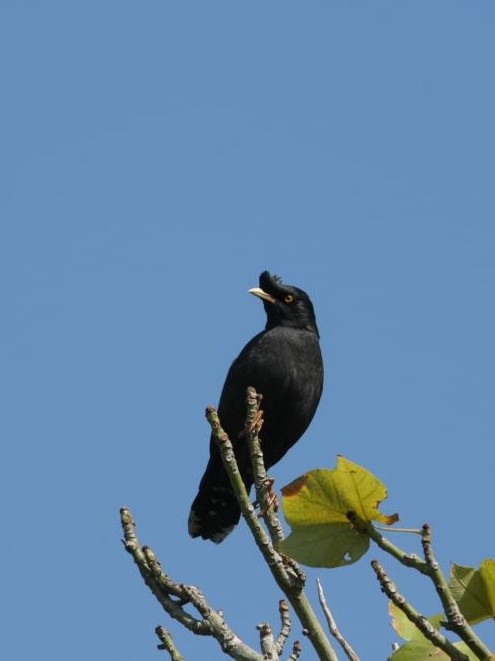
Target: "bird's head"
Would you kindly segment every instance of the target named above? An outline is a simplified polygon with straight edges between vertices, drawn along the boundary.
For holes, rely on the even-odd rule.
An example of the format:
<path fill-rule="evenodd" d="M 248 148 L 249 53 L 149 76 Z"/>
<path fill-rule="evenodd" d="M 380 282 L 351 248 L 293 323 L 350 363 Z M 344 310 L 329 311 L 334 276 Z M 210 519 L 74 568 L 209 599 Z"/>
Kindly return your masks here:
<path fill-rule="evenodd" d="M 249 292 L 262 299 L 267 316 L 266 330 L 279 325 L 295 328 L 305 329 L 315 333 L 319 337 L 313 306 L 309 296 L 302 290 L 296 287 L 284 284 L 278 276 L 273 276 L 267 271 L 263 271 L 259 278 L 259 287 L 250 289 Z"/>

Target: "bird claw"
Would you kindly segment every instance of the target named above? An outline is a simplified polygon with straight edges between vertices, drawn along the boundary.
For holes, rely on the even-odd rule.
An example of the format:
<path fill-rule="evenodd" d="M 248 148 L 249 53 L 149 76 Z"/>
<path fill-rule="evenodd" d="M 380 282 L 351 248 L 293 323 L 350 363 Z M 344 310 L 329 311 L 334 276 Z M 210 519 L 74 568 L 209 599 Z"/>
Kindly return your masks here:
<path fill-rule="evenodd" d="M 263 425 L 264 420 L 263 419 L 263 412 L 260 408 L 255 414 L 252 422 L 248 430 L 246 431 L 251 432 L 259 433 Z"/>
<path fill-rule="evenodd" d="M 272 488 L 275 482 L 275 479 L 267 477 L 263 480 L 263 485 L 267 491 L 264 494 L 265 505 L 259 512 L 257 516 L 260 518 L 264 517 L 273 506 L 274 511 L 277 512 L 279 508 L 279 503 L 278 498 L 275 492 Z M 255 507 L 260 506 L 260 503 L 257 499 L 254 504 Z"/>
<path fill-rule="evenodd" d="M 259 434 L 264 422 L 263 417 L 263 410 L 258 410 L 255 414 L 253 420 L 248 424 L 247 420 L 243 430 L 239 432 L 237 438 L 241 439 L 246 438 L 249 434 L 253 433 Z"/>

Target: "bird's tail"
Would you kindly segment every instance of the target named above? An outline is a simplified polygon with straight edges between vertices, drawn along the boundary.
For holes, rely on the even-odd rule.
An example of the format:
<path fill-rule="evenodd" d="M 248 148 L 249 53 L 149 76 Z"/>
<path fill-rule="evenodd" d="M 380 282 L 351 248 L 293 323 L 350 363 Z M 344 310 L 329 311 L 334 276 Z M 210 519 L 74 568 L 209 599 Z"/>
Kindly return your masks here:
<path fill-rule="evenodd" d="M 238 523 L 240 518 L 240 508 L 222 465 L 209 464 L 200 484 L 198 493 L 192 505 L 188 521 L 188 529 L 191 536 L 210 540 L 217 544 L 223 541 Z"/>

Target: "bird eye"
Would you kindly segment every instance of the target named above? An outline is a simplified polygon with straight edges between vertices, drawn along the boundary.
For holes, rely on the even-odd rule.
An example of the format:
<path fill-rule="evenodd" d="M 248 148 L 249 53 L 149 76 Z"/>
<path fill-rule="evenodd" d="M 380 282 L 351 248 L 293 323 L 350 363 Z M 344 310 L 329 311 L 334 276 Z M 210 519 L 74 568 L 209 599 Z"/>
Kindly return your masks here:
<path fill-rule="evenodd" d="M 295 297 L 291 294 L 287 294 L 284 298 L 285 303 L 287 303 L 289 304 L 293 302 Z"/>

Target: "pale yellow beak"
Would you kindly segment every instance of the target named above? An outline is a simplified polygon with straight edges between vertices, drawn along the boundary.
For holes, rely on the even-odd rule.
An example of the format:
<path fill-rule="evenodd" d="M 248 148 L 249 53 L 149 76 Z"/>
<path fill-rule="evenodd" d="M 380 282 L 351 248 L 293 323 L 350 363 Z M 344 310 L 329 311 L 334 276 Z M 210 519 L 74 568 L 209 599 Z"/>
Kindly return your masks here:
<path fill-rule="evenodd" d="M 271 303 L 275 303 L 276 299 L 272 296 L 260 288 L 251 288 L 248 292 L 258 297 Z"/>

